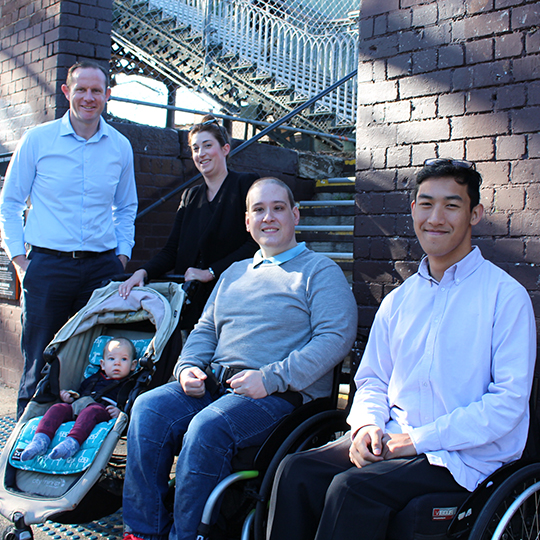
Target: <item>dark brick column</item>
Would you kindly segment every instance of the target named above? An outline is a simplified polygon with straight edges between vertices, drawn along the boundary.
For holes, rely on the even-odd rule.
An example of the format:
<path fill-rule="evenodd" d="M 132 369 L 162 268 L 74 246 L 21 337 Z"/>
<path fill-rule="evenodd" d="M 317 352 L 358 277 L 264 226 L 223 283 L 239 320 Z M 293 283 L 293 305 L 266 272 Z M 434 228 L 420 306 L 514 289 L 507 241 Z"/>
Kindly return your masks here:
<path fill-rule="evenodd" d="M 537 29 L 540 22 L 540 3 L 527 0 L 450 0 L 445 2 L 410 0 L 363 0 L 360 21 L 359 101 L 357 125 L 357 213 L 355 227 L 355 263 L 354 288 L 359 304 L 361 334 L 365 338 L 380 300 L 414 271 L 422 253 L 415 239 L 409 212 L 410 190 L 415 172 L 428 157 L 454 157 L 475 161 L 484 179 L 481 198 L 487 212 L 483 223 L 475 228 L 473 243 L 480 246 L 485 256 L 517 278 L 530 292 L 538 316 L 540 312 L 539 272 L 540 262 L 540 221 L 537 216 L 540 203 L 538 184 L 540 177 L 540 40 Z"/>
<path fill-rule="evenodd" d="M 0 154 L 12 152 L 23 133 L 30 127 L 62 116 L 69 106 L 61 91 L 69 66 L 82 59 L 90 59 L 100 62 L 107 68 L 110 57 L 110 35 L 112 16 L 112 0 L 0 0 Z M 0 380 L 12 386 L 18 385 L 22 366 L 22 360 L 19 347 L 20 331 L 20 309 L 17 301 L 3 300 L 0 304 Z"/>
<path fill-rule="evenodd" d="M 110 58 L 110 34 L 112 15 L 112 0 L 0 0 L 1 49 L 2 53 L 0 65 L 0 153 L 12 151 L 23 132 L 29 127 L 61 116 L 67 109 L 67 102 L 59 89 L 65 80 L 69 66 L 82 59 L 90 59 L 100 62 L 106 67 Z"/>

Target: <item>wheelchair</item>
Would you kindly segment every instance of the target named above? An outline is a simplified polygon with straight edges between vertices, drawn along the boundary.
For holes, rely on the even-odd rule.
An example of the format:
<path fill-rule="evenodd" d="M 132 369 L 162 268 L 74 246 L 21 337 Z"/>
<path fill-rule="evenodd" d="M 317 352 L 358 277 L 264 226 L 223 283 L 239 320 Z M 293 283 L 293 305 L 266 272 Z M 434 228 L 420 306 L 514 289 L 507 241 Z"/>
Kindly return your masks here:
<path fill-rule="evenodd" d="M 540 448 L 540 434 L 536 406 L 538 398 L 539 379 L 535 377 L 530 403 L 530 424 L 527 444 L 522 458 L 501 467 L 487 478 L 471 493 L 430 493 L 414 498 L 390 520 L 386 538 L 390 540 L 448 540 L 452 539 L 473 540 L 540 540 L 540 463 L 538 459 Z M 251 517 L 246 522 L 242 540 L 263 540 L 265 536 L 266 517 L 269 495 L 277 467 L 286 454 L 318 446 L 317 439 L 323 444 L 336 438 L 350 429 L 346 422 L 347 410 L 321 411 L 298 426 L 287 438 L 278 450 L 268 467 L 259 492 L 260 497 Z"/>
<path fill-rule="evenodd" d="M 342 371 L 344 361 L 334 368 L 333 386 L 331 396 L 319 399 L 301 406 L 280 423 L 262 446 L 243 449 L 233 458 L 233 472 L 216 486 L 206 502 L 198 532 L 197 540 L 218 540 L 249 539 L 253 533 L 255 539 L 260 540 L 265 538 L 267 508 L 274 477 L 280 463 L 287 454 L 320 446 L 338 437 L 348 429 L 343 411 L 337 408 L 340 383 L 349 382 L 350 376 Z"/>
<path fill-rule="evenodd" d="M 428 493 L 414 499 L 391 519 L 387 532 L 387 540 L 447 540 L 451 539 L 474 540 L 540 540 L 540 437 L 537 409 L 539 379 L 535 377 L 530 402 L 530 424 L 527 444 L 522 458 L 501 467 L 487 478 L 471 493 Z M 350 392 L 348 406 L 344 409 L 328 408 L 316 403 L 308 404 L 289 417 L 257 452 L 250 466 L 237 460 L 234 473 L 219 484 L 207 501 L 197 540 L 218 540 L 234 538 L 264 540 L 266 536 L 266 523 L 269 499 L 275 474 L 280 463 L 287 454 L 321 446 L 337 438 L 349 430 L 346 420 L 354 392 Z M 242 508 L 237 499 L 231 504 L 243 517 L 241 532 L 216 536 L 212 524 L 216 522 L 221 502 L 225 500 L 230 488 L 244 483 L 243 493 L 251 502 Z M 336 402 L 335 393 L 331 399 Z M 334 377 L 339 381 L 339 373 Z"/>

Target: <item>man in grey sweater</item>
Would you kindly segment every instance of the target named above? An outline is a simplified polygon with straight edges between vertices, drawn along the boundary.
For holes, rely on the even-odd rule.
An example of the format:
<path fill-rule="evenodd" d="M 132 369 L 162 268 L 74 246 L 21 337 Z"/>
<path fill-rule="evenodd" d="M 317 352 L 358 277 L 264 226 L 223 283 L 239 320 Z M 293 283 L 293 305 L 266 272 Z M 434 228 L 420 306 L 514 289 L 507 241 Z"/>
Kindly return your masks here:
<path fill-rule="evenodd" d="M 267 178 L 255 181 L 247 196 L 246 227 L 260 247 L 254 258 L 233 264 L 220 278 L 197 325 L 187 340 L 174 373 L 177 380 L 140 396 L 134 406 L 128 437 L 128 459 L 124 489 L 123 515 L 128 539 L 158 540 L 167 537 L 173 540 L 194 540 L 205 502 L 212 489 L 231 472 L 231 460 L 239 449 L 262 444 L 278 423 L 299 405 L 330 394 L 333 369 L 349 351 L 356 334 L 357 310 L 353 296 L 341 270 L 334 262 L 296 242 L 295 229 L 300 217 L 289 188 L 277 179 Z M 175 510 L 172 519 L 164 504 L 169 475 L 174 458 L 177 453 Z"/>

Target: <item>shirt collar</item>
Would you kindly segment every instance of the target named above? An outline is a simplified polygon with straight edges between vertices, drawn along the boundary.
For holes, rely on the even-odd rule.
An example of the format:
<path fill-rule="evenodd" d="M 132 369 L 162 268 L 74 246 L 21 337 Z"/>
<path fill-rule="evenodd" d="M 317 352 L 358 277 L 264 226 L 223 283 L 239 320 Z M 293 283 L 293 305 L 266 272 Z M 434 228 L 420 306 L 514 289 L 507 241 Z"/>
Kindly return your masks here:
<path fill-rule="evenodd" d="M 65 136 L 70 135 L 74 136 L 77 140 L 83 140 L 85 139 L 76 134 L 71 124 L 68 110 L 64 115 L 61 122 L 60 136 Z M 109 136 L 109 127 L 101 115 L 100 117 L 99 126 L 98 131 L 86 142 L 96 142 L 100 140 L 103 136 Z"/>
<path fill-rule="evenodd" d="M 302 242 L 290 249 L 275 256 L 265 258 L 262 254 L 260 249 L 256 252 L 253 258 L 253 262 L 254 268 L 261 264 L 268 264 L 281 265 L 286 262 L 292 259 L 307 249 L 305 243 L 306 242 Z"/>
<path fill-rule="evenodd" d="M 471 252 L 458 262 L 448 268 L 445 272 L 441 281 L 450 282 L 448 281 L 458 284 L 470 275 L 481 265 L 484 260 L 480 250 L 477 246 L 474 246 Z M 429 273 L 428 257 L 427 256 L 422 259 L 417 273 L 423 278 L 433 283 L 439 284 Z"/>

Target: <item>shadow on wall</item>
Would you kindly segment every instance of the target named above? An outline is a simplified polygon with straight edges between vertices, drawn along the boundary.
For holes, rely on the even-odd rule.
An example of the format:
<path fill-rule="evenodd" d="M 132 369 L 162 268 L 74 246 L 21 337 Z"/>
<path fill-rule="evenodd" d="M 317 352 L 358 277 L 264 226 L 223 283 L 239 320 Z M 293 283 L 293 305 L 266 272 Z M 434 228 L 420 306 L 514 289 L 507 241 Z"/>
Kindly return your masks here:
<path fill-rule="evenodd" d="M 538 50 L 536 26 L 540 18 L 531 3 L 504 9 L 490 9 L 491 2 L 464 17 L 464 4 L 434 2 L 385 14 L 382 3 L 367 0 L 362 4 L 357 132 L 357 177 L 354 290 L 359 304 L 362 333 L 369 327 L 381 299 L 414 271 L 422 252 L 414 236 L 410 214 L 410 192 L 415 174 L 425 159 L 436 157 L 464 158 L 475 162 L 483 178 L 482 199 L 487 214 L 473 232 L 473 243 L 481 248 L 484 256 L 508 272 L 525 286 L 531 295 L 536 313 L 540 313 L 540 294 L 538 290 L 538 266 L 540 262 L 540 224 L 535 216 L 540 208 L 537 184 L 540 180 L 535 158 L 540 157 L 540 138 L 537 134 L 540 118 L 540 82 L 533 66 Z"/>
<path fill-rule="evenodd" d="M 47 116 L 47 108 L 45 102 L 46 96 L 54 96 L 56 91 L 60 92 L 60 88 L 54 88 L 51 83 L 46 81 L 44 73 L 36 71 L 37 64 L 27 65 L 23 63 L 23 56 L 9 56 L 10 49 L 0 50 L 0 61 L 4 66 L 8 65 L 12 67 L 3 73 L 2 84 L 0 88 L 0 136 L 2 140 L 0 144 L 0 155 L 13 151 L 18 140 L 26 130 L 36 125 L 36 118 L 43 122 L 43 115 Z M 9 99 L 23 92 L 27 99 L 19 104 L 16 100 Z M 34 108 L 41 103 L 43 110 L 38 111 Z"/>

